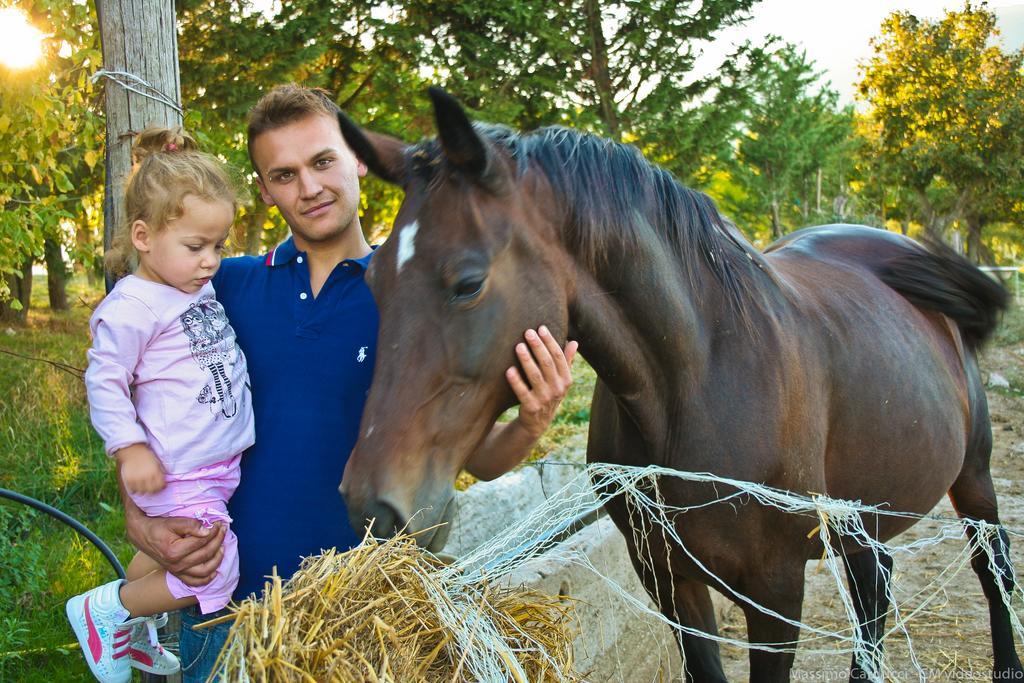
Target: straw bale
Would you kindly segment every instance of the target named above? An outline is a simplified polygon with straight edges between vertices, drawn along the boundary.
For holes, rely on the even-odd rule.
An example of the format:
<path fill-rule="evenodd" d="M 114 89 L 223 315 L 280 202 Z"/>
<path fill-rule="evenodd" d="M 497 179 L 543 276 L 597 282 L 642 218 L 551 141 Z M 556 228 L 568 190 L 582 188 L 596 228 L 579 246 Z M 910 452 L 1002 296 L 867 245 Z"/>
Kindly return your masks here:
<path fill-rule="evenodd" d="M 384 541 L 367 537 L 360 546 L 342 554 L 332 550 L 305 560 L 297 573 L 287 583 L 272 575 L 262 597 L 237 604 L 229 616 L 207 622 L 207 626 L 233 619 L 228 641 L 219 658 L 214 679 L 232 681 L 393 683 L 473 681 L 531 683 L 583 680 L 573 671 L 572 644 L 576 628 L 573 606 L 564 596 L 551 596 L 482 579 L 467 581 L 436 557 L 420 549 L 411 536 L 400 535 Z"/>

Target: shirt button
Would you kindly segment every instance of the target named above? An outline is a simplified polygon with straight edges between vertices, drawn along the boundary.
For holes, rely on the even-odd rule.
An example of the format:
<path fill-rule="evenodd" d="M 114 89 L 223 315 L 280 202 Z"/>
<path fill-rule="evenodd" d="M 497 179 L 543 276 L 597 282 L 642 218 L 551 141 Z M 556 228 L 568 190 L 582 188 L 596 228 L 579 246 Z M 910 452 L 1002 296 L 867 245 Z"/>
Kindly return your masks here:
<path fill-rule="evenodd" d="M 351 265 L 347 262 L 343 262 L 343 264 L 342 264 L 344 268 L 349 268 L 350 266 Z"/>
<path fill-rule="evenodd" d="M 301 300 L 306 300 L 307 298 L 307 293 L 303 292 L 299 294 L 299 296 Z"/>
<path fill-rule="evenodd" d="M 302 256 L 298 256 L 296 260 L 297 262 L 301 264 L 303 262 L 303 258 Z"/>

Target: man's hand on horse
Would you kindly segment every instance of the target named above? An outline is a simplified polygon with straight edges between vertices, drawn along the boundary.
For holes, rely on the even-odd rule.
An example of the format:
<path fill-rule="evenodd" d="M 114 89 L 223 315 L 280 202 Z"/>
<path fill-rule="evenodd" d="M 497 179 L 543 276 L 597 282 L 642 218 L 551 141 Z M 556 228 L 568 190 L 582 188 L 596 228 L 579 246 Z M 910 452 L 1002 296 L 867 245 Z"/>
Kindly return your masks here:
<path fill-rule="evenodd" d="M 537 330 L 527 330 L 524 335 L 526 342 L 517 344 L 515 351 L 522 369 L 512 366 L 506 372 L 506 378 L 520 402 L 519 425 L 534 439 L 539 438 L 551 423 L 560 404 L 572 383 L 571 367 L 579 345 L 576 341 L 569 341 L 563 350 L 546 326 L 541 325 Z"/>

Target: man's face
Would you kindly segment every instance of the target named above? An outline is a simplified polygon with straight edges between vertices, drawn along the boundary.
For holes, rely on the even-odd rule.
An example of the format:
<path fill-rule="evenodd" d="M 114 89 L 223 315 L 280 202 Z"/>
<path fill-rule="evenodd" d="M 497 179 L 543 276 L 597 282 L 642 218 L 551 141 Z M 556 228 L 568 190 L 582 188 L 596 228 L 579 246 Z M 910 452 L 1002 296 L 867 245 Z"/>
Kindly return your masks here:
<path fill-rule="evenodd" d="M 268 205 L 277 206 L 291 229 L 298 247 L 305 250 L 312 244 L 329 243 L 342 238 L 348 229 L 358 225 L 359 181 L 367 169 L 357 160 L 344 141 L 337 120 L 323 115 L 310 115 L 281 127 L 263 132 L 251 142 L 251 152 L 259 174 L 257 182 L 263 199 Z"/>

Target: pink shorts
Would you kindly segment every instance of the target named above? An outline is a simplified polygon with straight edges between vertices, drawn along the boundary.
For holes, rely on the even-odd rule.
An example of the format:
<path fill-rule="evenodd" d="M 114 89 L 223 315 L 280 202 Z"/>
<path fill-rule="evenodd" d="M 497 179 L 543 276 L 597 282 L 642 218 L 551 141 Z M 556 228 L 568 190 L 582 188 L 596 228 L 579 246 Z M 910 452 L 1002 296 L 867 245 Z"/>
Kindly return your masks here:
<path fill-rule="evenodd" d="M 224 555 L 214 579 L 205 586 L 195 587 L 188 586 L 170 573 L 165 574 L 167 585 L 173 597 L 180 598 L 195 596 L 203 614 L 219 610 L 227 605 L 238 583 L 238 563 L 237 540 L 229 525 L 231 521 L 225 505 L 239 483 L 239 454 L 229 459 L 180 475 L 167 474 L 165 488 L 154 494 L 130 494 L 132 499 L 148 516 L 169 517 L 188 517 L 198 519 L 208 528 L 218 521 L 227 526 L 223 542 Z"/>

